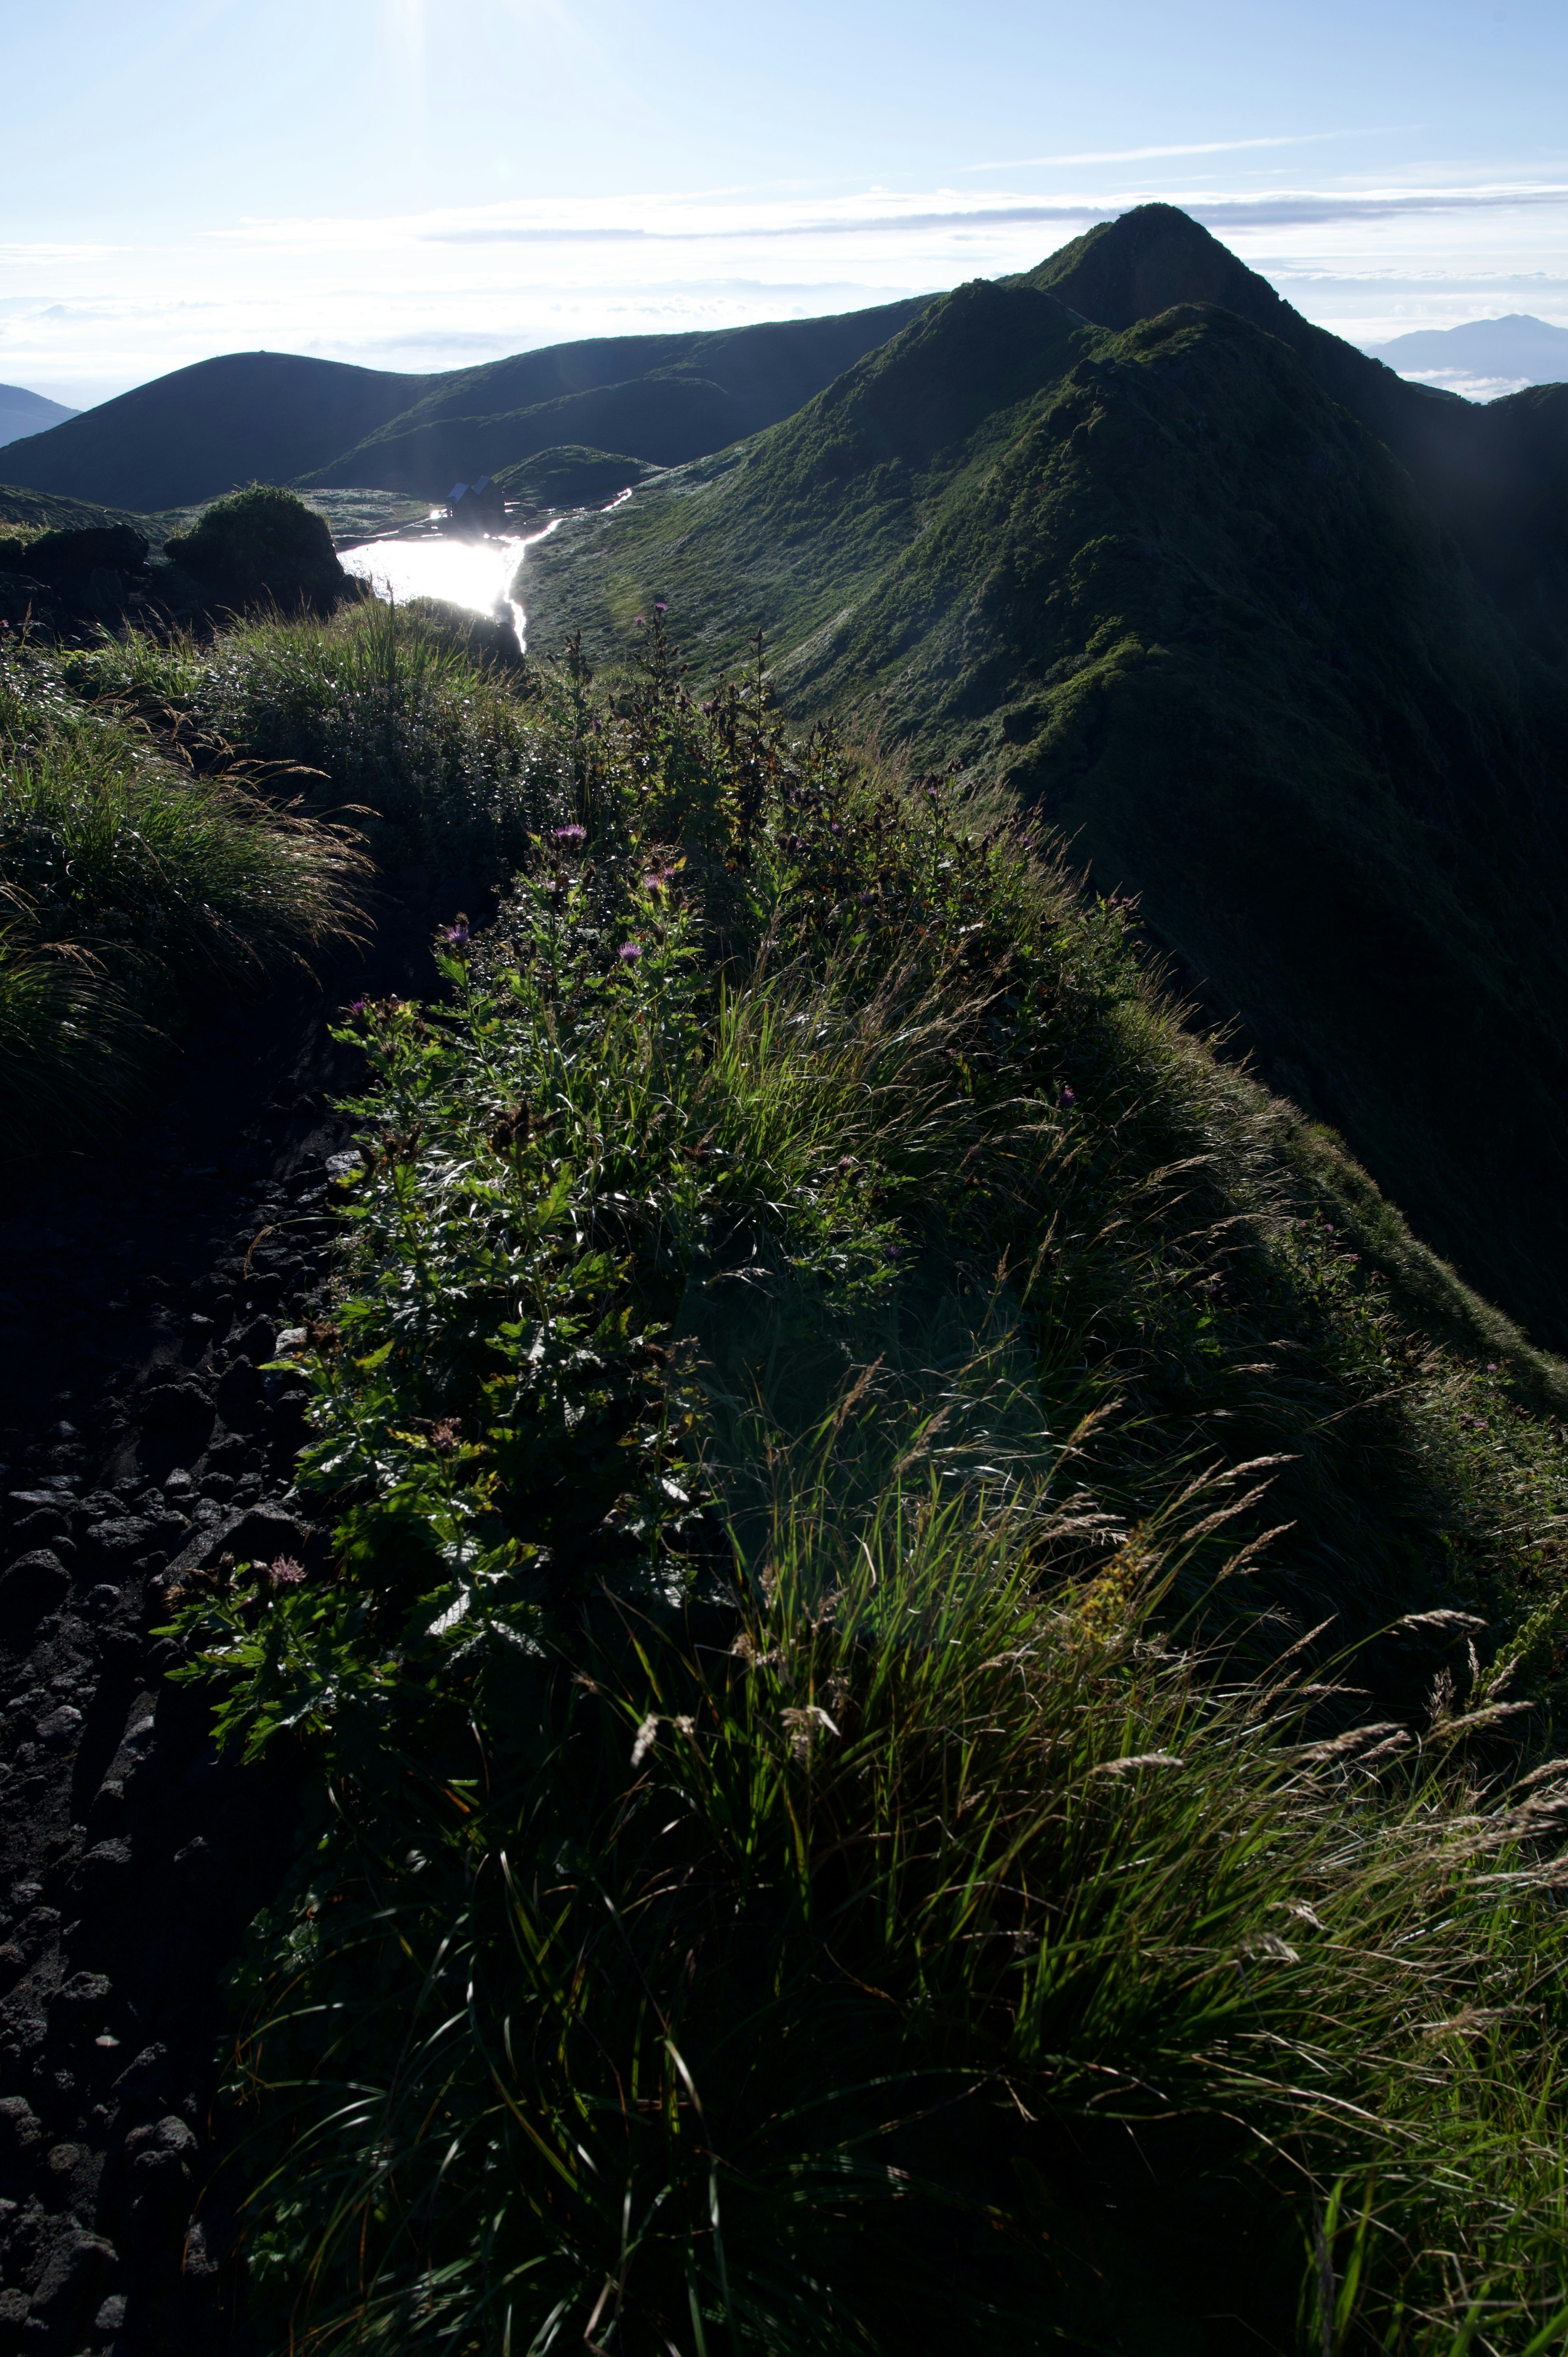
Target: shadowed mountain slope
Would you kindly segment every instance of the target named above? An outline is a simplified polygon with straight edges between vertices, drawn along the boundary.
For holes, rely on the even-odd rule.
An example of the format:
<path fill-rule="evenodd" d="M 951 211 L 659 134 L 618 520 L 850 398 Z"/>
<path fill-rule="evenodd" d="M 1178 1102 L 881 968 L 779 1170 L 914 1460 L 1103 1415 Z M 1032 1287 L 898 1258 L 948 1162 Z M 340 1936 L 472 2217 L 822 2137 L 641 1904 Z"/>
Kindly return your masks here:
<path fill-rule="evenodd" d="M 687 461 L 786 417 L 866 352 L 883 344 L 918 314 L 928 297 L 849 314 L 704 333 L 591 339 L 523 354 L 443 378 L 421 401 L 311 477 L 312 487 L 363 485 L 438 496 L 454 479 L 510 468 L 550 447 L 575 445 L 613 451 L 660 466 Z"/>
<path fill-rule="evenodd" d="M 927 297 L 851 314 L 706 333 L 590 339 L 432 377 L 379 371 L 285 354 L 232 354 L 177 371 L 6 448 L 5 475 L 18 486 L 126 508 L 158 511 L 205 501 L 252 479 L 317 489 L 367 488 L 438 499 L 455 480 L 498 473 L 548 449 L 573 445 L 663 465 L 692 459 L 787 416 L 857 359 L 904 328 Z"/>
<path fill-rule="evenodd" d="M 1150 205 L 1089 231 L 1022 280 L 1048 290 L 1095 324 L 1122 329 L 1181 303 L 1219 304 L 1289 346 L 1322 390 L 1367 426 L 1412 472 L 1436 520 L 1455 533 L 1487 586 L 1532 631 L 1546 630 L 1553 654 L 1565 651 L 1560 625 L 1550 611 L 1568 580 L 1563 568 L 1562 468 L 1568 452 L 1568 387 L 1538 387 L 1481 406 L 1444 391 L 1406 382 L 1382 362 L 1307 321 L 1200 225 L 1170 205 Z M 1543 603 L 1541 576 L 1552 592 Z"/>
<path fill-rule="evenodd" d="M 765 627 L 784 700 L 800 714 L 854 711 L 930 765 L 957 761 L 1007 780 L 1073 841 L 1101 888 L 1141 892 L 1149 926 L 1218 1018 L 1236 1017 L 1274 1082 L 1339 1128 L 1427 1236 L 1546 1340 L 1568 1340 L 1568 1257 L 1557 1214 L 1568 1141 L 1568 959 L 1558 918 L 1568 898 L 1564 674 L 1541 652 L 1562 617 L 1544 555 L 1562 543 L 1562 423 L 1550 393 L 1477 410 L 1431 400 L 1318 332 L 1273 334 L 1231 305 L 1182 303 L 1126 325 L 1087 323 L 1081 305 L 1117 313 L 1167 291 L 1135 215 L 1016 282 L 961 287 L 778 429 L 639 490 L 623 509 L 559 533 L 530 559 L 531 640 L 546 643 L 575 625 L 603 652 L 658 594 L 704 671 Z M 1365 420 L 1381 401 L 1398 424 L 1418 404 L 1489 425 L 1466 488 L 1513 567 L 1507 604 L 1540 608 L 1532 645 L 1449 529 L 1455 483 L 1442 468 L 1415 477 Z M 1509 541 L 1508 501 L 1530 488 L 1536 519 L 1527 544 Z M 1212 282 L 1251 303 L 1248 274 Z"/>
<path fill-rule="evenodd" d="M 193 365 L 129 392 L 46 432 L 7 446 L 4 472 L 15 485 L 144 511 L 174 508 L 213 498 L 253 479 L 287 484 L 421 398 L 432 378 L 375 371 L 295 355 L 257 352 L 227 355 Z"/>
<path fill-rule="evenodd" d="M 0 536 L 27 537 L 44 532 L 78 531 L 124 525 L 139 531 L 151 545 L 161 548 L 167 529 L 164 519 L 32 491 L 0 481 Z"/>

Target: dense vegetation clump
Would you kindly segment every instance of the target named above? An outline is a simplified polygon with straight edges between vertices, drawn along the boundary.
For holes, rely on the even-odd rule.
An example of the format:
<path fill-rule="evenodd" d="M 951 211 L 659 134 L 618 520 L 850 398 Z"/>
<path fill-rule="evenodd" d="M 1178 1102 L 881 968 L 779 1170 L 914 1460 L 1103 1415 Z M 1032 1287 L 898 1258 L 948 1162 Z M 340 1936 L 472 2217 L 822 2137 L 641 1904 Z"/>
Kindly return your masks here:
<path fill-rule="evenodd" d="M 1336 1151 L 1178 1026 L 1138 954 L 1134 910 L 1080 898 L 1004 800 L 882 766 L 823 731 L 791 741 L 757 679 L 693 703 L 656 619 L 635 670 L 607 686 L 572 649 L 513 697 L 513 726 L 551 780 L 495 922 L 444 931 L 445 1000 L 349 1009 L 367 1074 L 334 1301 L 285 1351 L 316 1394 L 299 1483 L 336 1529 L 331 1573 L 242 1564 L 191 1580 L 176 1624 L 230 1747 L 302 1746 L 317 1799 L 294 1887 L 253 1934 L 233 2091 L 251 2126 L 252 2275 L 274 2341 L 297 2348 L 887 2351 L 914 2345 L 1545 2351 L 1565 2309 L 1557 2067 L 1563 2034 L 1556 1528 L 1568 1486 L 1560 1423 L 1526 1406 L 1562 1382 L 1430 1264 Z M 216 675 L 254 661 L 330 705 L 320 636 L 303 627 L 227 642 Z M 1442 1351 L 1395 1311 L 1422 1282 L 1501 1344 L 1498 1361 Z M 394 617 L 400 663 L 419 662 L 420 623 Z"/>
<path fill-rule="evenodd" d="M 239 611 L 263 607 L 328 613 L 349 594 L 350 586 L 335 554 L 328 523 L 291 492 L 272 485 L 256 483 L 220 499 L 205 509 L 190 531 L 172 537 L 166 544 L 166 554 L 184 571 L 195 576 L 210 597 Z"/>
<path fill-rule="evenodd" d="M 70 675 L 85 694 L 180 710 L 195 725 L 246 747 L 249 755 L 312 772 L 299 780 L 308 807 L 323 814 L 348 809 L 381 865 L 392 869 L 427 861 L 444 875 L 473 877 L 491 888 L 504 883 L 561 799 L 561 764 L 553 744 L 531 723 L 525 703 L 489 670 L 468 660 L 466 638 L 423 614 L 408 617 L 372 602 L 318 623 L 262 622 L 219 638 L 210 647 L 161 644 L 135 634 L 74 661 Z"/>

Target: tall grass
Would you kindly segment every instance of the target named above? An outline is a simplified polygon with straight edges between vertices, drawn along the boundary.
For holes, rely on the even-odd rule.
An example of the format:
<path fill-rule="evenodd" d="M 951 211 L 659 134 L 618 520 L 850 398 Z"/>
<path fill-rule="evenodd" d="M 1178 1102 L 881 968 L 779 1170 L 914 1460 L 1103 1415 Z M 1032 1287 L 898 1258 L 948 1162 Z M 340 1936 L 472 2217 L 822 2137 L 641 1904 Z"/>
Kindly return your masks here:
<path fill-rule="evenodd" d="M 239 773 L 199 775 L 162 756 L 134 726 L 82 708 L 48 668 L 33 664 L 0 675 L 0 883 L 6 912 L 0 944 L 0 1084 L 14 1119 L 52 1136 L 92 1130 L 109 1109 L 127 1105 L 185 1008 L 205 989 L 247 987 L 361 931 L 357 901 L 366 866 L 363 851 L 341 832 L 259 793 Z"/>
<path fill-rule="evenodd" d="M 363 859 L 341 835 L 220 778 L 197 776 L 135 755 L 120 737 L 47 741 L 8 762 L 0 816 L 0 873 L 31 901 L 41 934 L 81 944 L 129 972 L 152 968 L 175 987 L 212 980 L 233 984 L 306 954 L 350 929 L 353 884 L 363 872 Z"/>
<path fill-rule="evenodd" d="M 560 758 L 505 678 L 478 664 L 435 624 L 403 608 L 371 601 L 323 620 L 265 619 L 221 636 L 203 652 L 178 644 L 166 648 L 134 636 L 75 662 L 71 673 L 85 692 L 178 705 L 254 757 L 289 761 L 321 773 L 309 806 L 318 813 L 351 806 L 378 861 L 392 868 L 427 863 L 442 873 L 501 886 L 528 856 L 530 837 L 567 818 Z"/>
<path fill-rule="evenodd" d="M 290 2126 L 263 2200 L 299 2345 L 763 2349 L 1124 2345 L 1163 2312 L 1176 2348 L 1236 2299 L 1266 2346 L 1294 2347 L 1296 2316 L 1328 2302 L 1329 2346 L 1444 2351 L 1479 2294 L 1489 2341 L 1568 2304 L 1555 2067 L 1564 1953 L 1550 1863 L 1568 1807 L 1560 1781 L 1488 1792 L 1450 1763 L 1457 1734 L 1402 1773 L 1386 1727 L 1312 1738 L 1322 1665 L 1235 1684 L 1167 1634 L 1168 1566 L 1195 1524 L 1235 1501 L 1196 1491 L 1085 1577 L 1079 1512 L 1036 1496 L 947 1495 L 907 1427 L 893 1478 L 848 1522 L 811 1448 L 779 1468 L 777 1522 L 721 1614 L 607 1626 L 592 1651 L 491 1690 L 467 1777 L 409 1756 L 396 1848 L 361 1842 L 299 1917 L 269 2011 L 242 2049 L 246 2092 Z M 1176 2244 L 1196 2232 L 1219 2280 L 1173 2284 Z"/>
<path fill-rule="evenodd" d="M 151 1047 L 148 1024 L 115 986 L 98 959 L 77 944 L 41 940 L 32 906 L 15 891 L 0 892 L 0 1103 L 12 1126 L 13 1142 L 28 1142 L 37 1149 L 124 1111 L 134 1102 L 141 1066 Z"/>

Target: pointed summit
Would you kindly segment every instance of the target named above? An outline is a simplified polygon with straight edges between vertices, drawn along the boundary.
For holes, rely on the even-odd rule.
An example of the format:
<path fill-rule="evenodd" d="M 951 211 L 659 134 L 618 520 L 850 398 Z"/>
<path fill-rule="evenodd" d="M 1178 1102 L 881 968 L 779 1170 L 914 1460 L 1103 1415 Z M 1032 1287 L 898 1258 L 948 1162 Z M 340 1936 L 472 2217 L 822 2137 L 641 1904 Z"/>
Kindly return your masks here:
<path fill-rule="evenodd" d="M 1047 291 L 1097 325 L 1121 331 L 1179 305 L 1220 305 L 1289 346 L 1306 366 L 1322 390 L 1355 415 L 1412 467 L 1425 468 L 1447 454 L 1446 410 L 1457 405 L 1424 386 L 1407 383 L 1382 363 L 1311 323 L 1191 217 L 1170 204 L 1149 203 L 1090 230 L 1026 274 L 1019 282 Z"/>
<path fill-rule="evenodd" d="M 1219 304 L 1293 343 L 1290 326 L 1307 326 L 1265 280 L 1249 269 L 1196 221 L 1168 203 L 1149 203 L 1088 231 L 1026 274 L 1026 283 L 1051 293 L 1093 322 L 1120 331 L 1180 304 Z"/>

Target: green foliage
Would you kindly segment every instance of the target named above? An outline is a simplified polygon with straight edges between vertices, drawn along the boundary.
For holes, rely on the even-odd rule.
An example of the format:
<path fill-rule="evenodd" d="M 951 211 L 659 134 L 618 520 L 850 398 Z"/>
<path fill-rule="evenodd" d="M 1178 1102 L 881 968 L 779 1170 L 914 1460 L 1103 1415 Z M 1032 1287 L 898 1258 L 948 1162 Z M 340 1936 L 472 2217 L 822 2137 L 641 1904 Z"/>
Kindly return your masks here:
<path fill-rule="evenodd" d="M 1568 2292 L 1561 2269 L 1559 1767 L 1517 1747 L 1556 1709 L 1563 1442 L 1504 1382 L 1402 1329 L 1372 1273 L 1315 1208 L 1278 1107 L 1175 1023 L 1138 959 L 1124 907 L 1083 900 L 998 802 L 876 769 L 822 732 L 791 744 L 756 680 L 694 705 L 656 617 L 633 674 L 606 686 L 574 650 L 521 705 L 562 795 L 493 928 L 441 942 L 448 998 L 350 1011 L 368 1067 L 335 1301 L 292 1358 L 317 1398 L 298 1480 L 336 1519 L 330 1576 L 255 1566 L 192 1580 L 177 1627 L 230 1746 L 304 1746 L 319 1799 L 294 1888 L 255 1929 L 234 2093 L 252 2115 L 255 2279 L 274 2338 L 295 2348 L 852 2351 L 946 2345 L 1227 2347 L 1214 2283 L 1246 2336 L 1440 2357 L 1480 2318 L 1496 2348 L 1548 2347 Z"/>
<path fill-rule="evenodd" d="M 349 585 L 336 559 L 328 523 L 291 491 L 272 485 L 253 483 L 207 506 L 189 533 L 172 536 L 166 544 L 166 555 L 199 580 L 211 595 L 238 610 L 264 607 L 286 612 L 298 609 L 328 613 L 349 594 Z"/>
<path fill-rule="evenodd" d="M 257 792 L 242 770 L 204 776 L 177 765 L 128 721 L 82 705 L 55 663 L 24 653 L 0 665 L 0 886 L 5 914 L 0 932 L 0 1091 L 10 1116 L 34 1139 L 90 1132 L 107 1112 L 127 1104 L 183 1007 L 213 988 L 246 987 L 356 930 L 355 894 L 365 860 L 349 840 Z"/>
<path fill-rule="evenodd" d="M 322 621 L 274 619 L 221 636 L 202 652 L 177 642 L 166 647 L 133 634 L 74 662 L 70 674 L 85 693 L 173 704 L 253 756 L 296 764 L 319 774 L 306 781 L 308 807 L 321 813 L 349 809 L 383 866 L 431 862 L 441 871 L 501 884 L 526 854 L 529 836 L 564 811 L 561 762 L 531 712 L 440 626 L 420 613 L 371 602 Z"/>

